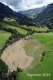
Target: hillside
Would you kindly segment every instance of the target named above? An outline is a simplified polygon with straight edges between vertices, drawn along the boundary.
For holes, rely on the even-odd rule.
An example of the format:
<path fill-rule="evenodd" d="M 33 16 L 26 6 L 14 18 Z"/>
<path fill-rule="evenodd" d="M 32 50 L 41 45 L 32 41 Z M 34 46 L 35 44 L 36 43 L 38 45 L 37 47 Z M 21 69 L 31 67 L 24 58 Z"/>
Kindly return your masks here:
<path fill-rule="evenodd" d="M 44 11 L 40 13 L 34 20 L 37 25 L 46 25 L 50 28 L 53 28 L 53 3 L 50 4 L 43 10 Z"/>
<path fill-rule="evenodd" d="M 46 8 L 46 6 L 40 8 L 30 9 L 25 11 L 21 11 L 19 12 L 25 15 L 30 18 L 34 18 Z"/>
<path fill-rule="evenodd" d="M 32 20 L 24 15 L 20 13 L 18 13 L 14 11 L 7 6 L 3 4 L 0 2 L 0 21 L 3 21 L 4 18 L 7 17 L 15 19 L 17 21 L 22 24 L 29 24 L 27 25 L 32 24 L 33 24 Z"/>

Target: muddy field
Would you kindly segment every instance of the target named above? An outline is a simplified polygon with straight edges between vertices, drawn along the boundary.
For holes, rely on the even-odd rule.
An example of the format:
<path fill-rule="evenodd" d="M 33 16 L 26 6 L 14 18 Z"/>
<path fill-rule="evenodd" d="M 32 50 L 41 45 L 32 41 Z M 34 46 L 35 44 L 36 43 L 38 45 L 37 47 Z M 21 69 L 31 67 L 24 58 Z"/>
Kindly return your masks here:
<path fill-rule="evenodd" d="M 10 71 L 16 70 L 15 71 L 17 70 L 17 66 L 18 67 L 22 69 L 25 69 L 29 67 L 31 64 L 33 60 L 33 57 L 31 56 L 29 56 L 25 54 L 25 50 L 23 49 L 24 43 L 25 42 L 22 38 L 21 40 L 17 41 L 11 45 L 6 48 L 3 53 L 1 57 L 2 60 L 7 64 Z"/>

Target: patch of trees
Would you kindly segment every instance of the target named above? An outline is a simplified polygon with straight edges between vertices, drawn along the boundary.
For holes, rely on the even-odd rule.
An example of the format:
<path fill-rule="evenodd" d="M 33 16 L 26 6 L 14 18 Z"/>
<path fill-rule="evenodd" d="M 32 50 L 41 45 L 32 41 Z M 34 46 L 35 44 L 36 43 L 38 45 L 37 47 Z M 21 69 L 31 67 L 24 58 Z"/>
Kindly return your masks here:
<path fill-rule="evenodd" d="M 6 75 L 8 71 L 8 67 L 0 58 L 0 80 L 6 80 Z"/>
<path fill-rule="evenodd" d="M 2 22 L 4 17 L 4 15 L 2 14 L 0 14 L 0 22 Z"/>
<path fill-rule="evenodd" d="M 17 24 L 19 23 L 15 24 L 12 22 L 3 21 L 3 23 L 10 24 L 8 25 L 16 26 L 20 24 Z"/>
<path fill-rule="evenodd" d="M 42 55 L 41 63 L 43 60 L 46 52 L 43 52 Z"/>
<path fill-rule="evenodd" d="M 45 25 L 51 30 L 53 29 L 53 24 L 49 23 Z"/>
<path fill-rule="evenodd" d="M 31 26 L 35 26 L 35 23 L 32 21 L 24 20 L 26 21 L 22 20 L 19 20 L 19 25 L 24 25 Z M 18 20 L 17 19 L 17 21 L 18 21 Z"/>
<path fill-rule="evenodd" d="M 16 72 L 17 72 L 18 75 L 20 71 L 21 73 L 22 70 L 21 69 L 17 67 L 17 71 L 12 71 L 14 72 L 8 72 L 8 67 L 0 58 L 0 80 L 18 80 L 16 78 Z"/>
<path fill-rule="evenodd" d="M 17 78 L 19 76 L 19 72 L 21 72 L 23 71 L 19 68 L 17 68 L 17 71 L 9 72 L 7 76 L 7 79 L 5 80 L 17 80 L 16 75 L 17 72 Z"/>
<path fill-rule="evenodd" d="M 12 72 L 10 72 L 7 77 L 7 80 L 16 80 L 16 72 L 14 71 Z"/>

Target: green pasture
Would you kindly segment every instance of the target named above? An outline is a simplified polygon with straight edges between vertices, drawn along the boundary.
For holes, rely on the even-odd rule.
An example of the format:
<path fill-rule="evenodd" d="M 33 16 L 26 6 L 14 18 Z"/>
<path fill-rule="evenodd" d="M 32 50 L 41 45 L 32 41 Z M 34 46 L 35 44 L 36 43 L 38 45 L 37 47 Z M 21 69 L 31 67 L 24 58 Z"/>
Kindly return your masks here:
<path fill-rule="evenodd" d="M 43 57 L 43 61 L 42 62 L 40 62 L 40 64 L 37 65 L 34 65 L 34 66 L 28 69 L 25 70 L 23 70 L 23 72 L 19 72 L 20 73 L 16 72 L 17 80 L 53 80 L 53 33 L 36 33 L 32 35 L 32 39 L 36 41 L 36 40 L 43 45 L 43 49 L 45 51 L 45 56 Z M 29 74 L 31 74 L 29 75 Z M 31 75 L 31 76 L 30 76 Z M 35 76 L 34 76 L 35 75 Z"/>

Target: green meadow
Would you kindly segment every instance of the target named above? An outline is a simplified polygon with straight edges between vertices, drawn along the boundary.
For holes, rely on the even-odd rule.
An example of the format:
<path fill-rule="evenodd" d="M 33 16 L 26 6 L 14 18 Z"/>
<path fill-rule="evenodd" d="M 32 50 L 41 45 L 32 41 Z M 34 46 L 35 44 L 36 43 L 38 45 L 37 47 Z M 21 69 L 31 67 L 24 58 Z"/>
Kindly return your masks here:
<path fill-rule="evenodd" d="M 31 29 L 37 31 L 45 31 L 49 29 L 45 26 L 46 27 L 43 27 L 39 26 L 41 27 L 32 26 L 28 26 L 28 27 L 25 25 L 22 26 L 27 29 Z"/>
<path fill-rule="evenodd" d="M 45 54 L 43 58 L 43 61 L 41 62 L 37 65 L 36 64 L 32 67 L 28 69 L 24 70 L 22 71 L 24 72 L 19 72 L 19 75 L 16 71 L 17 80 L 53 80 L 53 70 L 52 72 L 53 68 L 53 33 L 36 33 L 32 35 L 32 39 L 36 41 L 36 40 L 43 45 L 43 49 L 45 52 Z M 34 75 L 35 75 L 35 76 L 34 77 Z"/>
<path fill-rule="evenodd" d="M 12 34 L 5 31 L 1 30 L 0 31 L 0 51 L 2 49 L 8 39 L 11 35 Z"/>
<path fill-rule="evenodd" d="M 6 22 L 16 26 L 20 23 L 13 18 L 5 18 L 4 17 L 3 22 Z"/>

